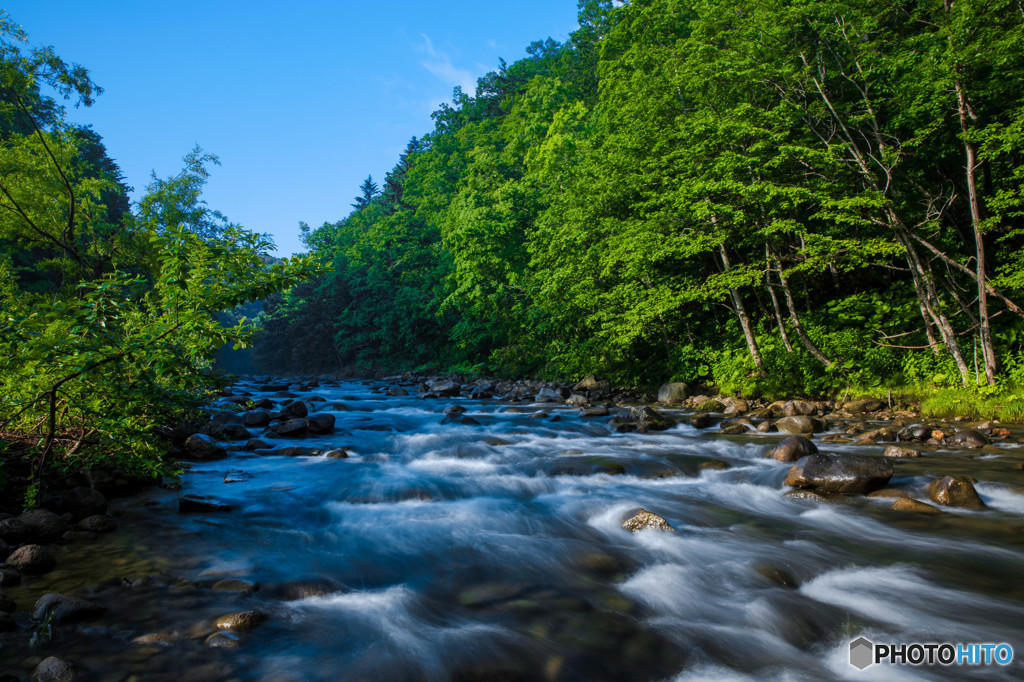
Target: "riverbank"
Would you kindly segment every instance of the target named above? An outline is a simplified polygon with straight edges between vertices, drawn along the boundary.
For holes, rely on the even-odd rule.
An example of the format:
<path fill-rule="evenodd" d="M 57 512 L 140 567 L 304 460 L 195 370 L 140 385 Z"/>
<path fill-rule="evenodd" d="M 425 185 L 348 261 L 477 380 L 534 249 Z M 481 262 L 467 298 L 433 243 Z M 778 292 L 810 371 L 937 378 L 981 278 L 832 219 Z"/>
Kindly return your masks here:
<path fill-rule="evenodd" d="M 80 679 L 533 679 L 699 679 L 711 675 L 763 677 L 773 670 L 815 679 L 845 675 L 843 652 L 855 635 L 993 637 L 1020 641 L 1024 610 L 1017 572 L 1024 555 L 1024 472 L 1020 428 L 996 424 L 926 420 L 877 401 L 838 405 L 797 401 L 763 404 L 666 392 L 664 405 L 640 404 L 596 379 L 570 386 L 405 375 L 367 382 L 249 378 L 218 397 L 207 423 L 168 432 L 190 462 L 178 490 L 153 487 L 108 501 L 116 529 L 85 542 L 43 542 L 57 561 L 49 572 L 23 574 L 21 585 L 0 587 L 14 601 L 13 630 L 0 635 L 0 667 L 25 680 L 44 657 L 57 656 L 78 665 Z M 71 598 L 89 603 L 67 617 L 50 615 Z M 923 676 L 950 680 L 949 671 L 928 669 Z M 742 662 L 729 652 L 750 651 Z"/>

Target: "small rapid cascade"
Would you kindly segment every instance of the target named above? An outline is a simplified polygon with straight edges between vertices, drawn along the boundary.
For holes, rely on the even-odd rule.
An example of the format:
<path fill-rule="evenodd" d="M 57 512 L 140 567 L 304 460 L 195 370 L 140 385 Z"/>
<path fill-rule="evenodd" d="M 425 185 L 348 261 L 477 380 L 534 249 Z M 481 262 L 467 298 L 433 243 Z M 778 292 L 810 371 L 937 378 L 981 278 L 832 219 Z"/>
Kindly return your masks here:
<path fill-rule="evenodd" d="M 788 465 L 763 456 L 779 434 L 722 435 L 689 426 L 678 411 L 663 410 L 681 423 L 657 433 L 615 433 L 605 419 L 581 419 L 578 408 L 459 398 L 386 397 L 372 384 L 317 386 L 315 410 L 335 417 L 333 434 L 269 440 L 272 452 L 233 450 L 227 458 L 192 464 L 178 493 L 155 489 L 123 503 L 131 519 L 115 538 L 88 551 L 135 557 L 122 570 L 154 575 L 155 585 L 144 589 L 96 588 L 96 598 L 118 599 L 119 609 L 83 637 L 82 656 L 91 667 L 137 671 L 138 679 L 186 679 L 197 670 L 211 675 L 195 679 L 314 680 L 1019 679 L 1024 648 L 1024 495 L 1020 486 L 986 474 L 999 456 L 974 460 L 985 510 L 945 509 L 937 516 L 895 514 L 890 500 L 848 495 L 827 501 L 784 496 Z M 1018 649 L 1018 659 L 1009 667 L 874 666 L 862 672 L 849 665 L 849 643 L 857 637 L 894 642 L 1006 642 Z M 259 611 L 267 620 L 250 630 L 230 634 L 223 647 L 210 644 L 211 620 L 230 611 Z M 637 507 L 661 515 L 675 530 L 627 532 L 620 524 Z M 233 508 L 229 513 L 177 513 L 177 499 L 186 494 L 211 497 Z M 893 483 L 922 491 L 932 477 L 917 461 L 898 471 Z M 295 445 L 349 456 L 275 456 L 272 450 Z M 478 423 L 443 423 L 443 408 L 458 404 Z M 148 633 L 168 633 L 171 639 L 140 654 L 134 640 Z M 863 445 L 822 445 L 831 453 L 864 454 Z M 275 394 L 243 382 L 235 389 L 276 401 Z M 233 590 L 215 587 L 231 580 L 253 587 Z"/>

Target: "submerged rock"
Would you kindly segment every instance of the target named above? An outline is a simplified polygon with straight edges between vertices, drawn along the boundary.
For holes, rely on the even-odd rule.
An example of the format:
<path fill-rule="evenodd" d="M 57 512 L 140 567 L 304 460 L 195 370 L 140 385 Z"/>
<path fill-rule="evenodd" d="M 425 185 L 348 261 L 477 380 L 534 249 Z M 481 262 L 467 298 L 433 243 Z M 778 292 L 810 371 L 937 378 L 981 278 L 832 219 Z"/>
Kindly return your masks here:
<path fill-rule="evenodd" d="M 968 507 L 979 508 L 986 507 L 978 494 L 970 476 L 957 476 L 948 476 L 932 481 L 928 486 L 928 494 L 932 501 L 945 506 Z"/>
<path fill-rule="evenodd" d="M 188 437 L 184 446 L 185 454 L 188 458 L 203 461 L 225 458 L 227 453 L 224 447 L 215 442 L 213 438 L 205 434 L 195 433 Z"/>
<path fill-rule="evenodd" d="M 216 619 L 215 626 L 219 629 L 232 631 L 236 632 L 250 630 L 255 628 L 267 620 L 268 616 L 261 612 L 253 610 L 235 613 L 226 614 Z"/>
<path fill-rule="evenodd" d="M 864 494 L 885 486 L 893 475 L 892 462 L 887 459 L 858 456 L 842 456 L 822 454 L 814 454 L 801 459 L 790 469 L 784 484 L 797 488 L 810 489 L 820 493 Z"/>
<path fill-rule="evenodd" d="M 621 527 L 629 532 L 634 533 L 644 530 L 654 530 L 674 532 L 675 529 L 662 517 L 643 508 L 639 508 L 627 514 L 621 523 Z"/>
<path fill-rule="evenodd" d="M 990 439 L 978 431 L 971 429 L 965 429 L 958 431 L 947 439 L 947 444 L 954 447 L 968 448 L 973 449 L 981 448 L 991 443 Z"/>
<path fill-rule="evenodd" d="M 901 497 L 894 502 L 891 506 L 891 510 L 908 513 L 915 513 L 938 514 L 942 511 L 929 504 L 907 497 Z"/>
<path fill-rule="evenodd" d="M 179 500 L 179 513 L 196 512 L 229 512 L 233 509 L 231 505 L 211 497 L 192 495 L 184 495 Z"/>
<path fill-rule="evenodd" d="M 81 621 L 104 612 L 106 608 L 93 602 L 68 595 L 59 593 L 47 593 L 38 599 L 34 606 L 32 614 L 33 619 L 40 622 L 48 619 L 54 623 Z"/>

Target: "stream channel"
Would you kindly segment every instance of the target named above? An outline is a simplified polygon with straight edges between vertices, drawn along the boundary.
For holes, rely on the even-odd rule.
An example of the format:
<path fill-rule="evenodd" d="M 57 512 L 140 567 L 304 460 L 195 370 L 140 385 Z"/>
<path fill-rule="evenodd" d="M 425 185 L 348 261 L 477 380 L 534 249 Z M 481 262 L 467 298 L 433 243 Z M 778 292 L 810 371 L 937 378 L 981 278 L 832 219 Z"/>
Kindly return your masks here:
<path fill-rule="evenodd" d="M 977 452 L 938 448 L 920 458 L 894 461 L 893 486 L 927 502 L 926 483 L 942 475 L 971 473 L 987 509 L 944 508 L 939 515 L 891 511 L 892 499 L 846 496 L 826 500 L 786 498 L 784 480 L 791 465 L 763 457 L 781 434 L 724 436 L 688 425 L 681 410 L 663 410 L 681 423 L 660 433 L 615 433 L 606 418 L 583 419 L 575 407 L 454 398 L 384 397 L 378 384 L 339 381 L 297 394 L 336 419 L 334 434 L 271 442 L 277 447 L 345 448 L 348 458 L 229 452 L 229 458 L 191 464 L 178 491 L 156 488 L 110 503 L 120 528 L 90 543 L 61 546 L 57 570 L 6 591 L 21 603 L 48 591 L 67 591 L 108 607 L 103 616 L 77 627 L 54 627 L 55 640 L 38 650 L 0 648 L 0 668 L 19 669 L 53 652 L 69 657 L 101 680 L 814 680 L 1023 679 L 1024 642 L 1024 451 L 1018 441 Z M 873 665 L 861 672 L 849 663 L 850 642 L 861 635 L 874 642 L 1009 643 L 1017 655 L 1009 666 Z M 675 530 L 629 532 L 619 526 L 626 513 L 639 507 L 660 514 Z M 219 634 L 213 623 L 224 613 L 257 611 L 267 619 L 248 631 Z M 185 494 L 211 496 L 232 506 L 230 513 L 178 513 L 178 499 Z M 881 455 L 883 446 L 826 444 L 815 438 L 823 453 Z M 459 404 L 481 425 L 442 424 L 444 407 Z M 234 389 L 280 402 L 282 398 L 244 381 Z"/>

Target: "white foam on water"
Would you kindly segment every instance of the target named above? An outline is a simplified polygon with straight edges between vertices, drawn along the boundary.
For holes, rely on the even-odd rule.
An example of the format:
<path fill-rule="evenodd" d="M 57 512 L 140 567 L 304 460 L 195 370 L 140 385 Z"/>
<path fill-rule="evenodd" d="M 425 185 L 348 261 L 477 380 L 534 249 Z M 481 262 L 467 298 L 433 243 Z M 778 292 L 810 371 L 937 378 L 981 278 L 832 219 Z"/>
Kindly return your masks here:
<path fill-rule="evenodd" d="M 471 474 L 476 475 L 490 474 L 499 471 L 499 466 L 492 462 L 484 459 L 469 459 L 430 455 L 410 462 L 407 467 L 412 470 L 436 474 L 457 475 Z"/>
<path fill-rule="evenodd" d="M 998 484 L 982 482 L 975 485 L 977 491 L 985 504 L 992 508 L 997 510 L 1020 515 L 1024 515 L 1024 489 L 1017 489 Z"/>

